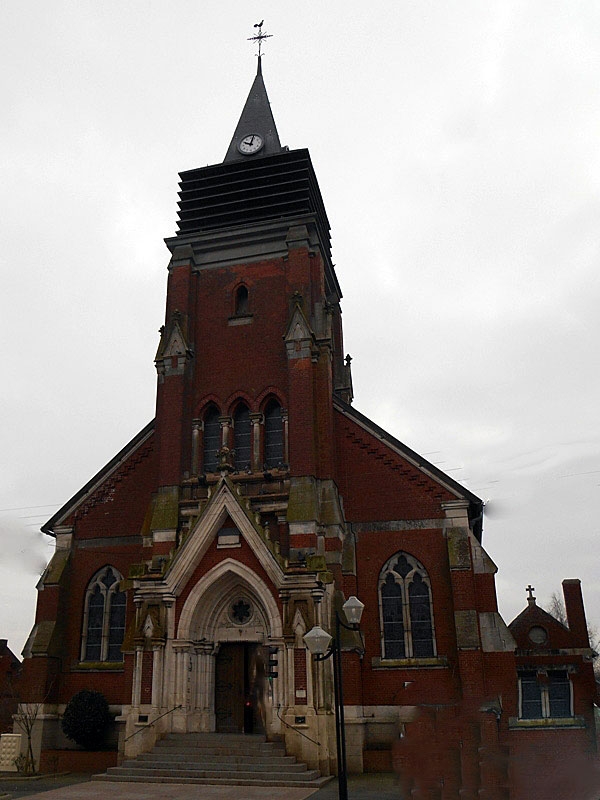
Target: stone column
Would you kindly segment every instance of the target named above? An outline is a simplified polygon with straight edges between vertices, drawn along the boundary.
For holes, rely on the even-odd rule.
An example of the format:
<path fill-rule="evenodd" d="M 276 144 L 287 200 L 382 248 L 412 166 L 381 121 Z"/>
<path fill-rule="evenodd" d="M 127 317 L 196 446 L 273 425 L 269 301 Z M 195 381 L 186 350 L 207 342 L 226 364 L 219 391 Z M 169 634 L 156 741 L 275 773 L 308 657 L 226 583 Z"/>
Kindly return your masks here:
<path fill-rule="evenodd" d="M 282 408 L 281 413 L 283 428 L 284 457 L 284 463 L 289 466 L 289 426 L 288 413 L 287 409 Z"/>
<path fill-rule="evenodd" d="M 159 710 L 163 705 L 163 664 L 164 644 L 153 645 L 153 662 L 152 685 L 152 706 Z"/>
<path fill-rule="evenodd" d="M 252 438 L 252 457 L 251 462 L 253 471 L 260 471 L 262 467 L 261 458 L 260 426 L 264 421 L 263 415 L 260 413 L 250 413 L 250 417 L 253 435 Z"/>
<path fill-rule="evenodd" d="M 135 708 L 139 708 L 141 700 L 141 687 L 142 673 L 143 651 L 143 647 L 137 646 L 135 652 L 135 656 L 134 671 L 132 693 L 132 706 Z"/>
<path fill-rule="evenodd" d="M 191 477 L 197 477 L 199 472 L 199 468 L 200 454 L 202 450 L 202 443 L 203 421 L 197 418 L 192 421 L 192 440 Z"/>
<path fill-rule="evenodd" d="M 284 651 L 285 657 L 285 707 L 295 706 L 295 685 L 294 662 L 294 642 L 286 642 Z"/>
<path fill-rule="evenodd" d="M 221 445 L 223 447 L 231 447 L 230 442 L 230 432 L 232 424 L 232 419 L 228 416 L 220 416 L 219 421 L 221 425 L 222 438 Z"/>
<path fill-rule="evenodd" d="M 215 672 L 216 652 L 214 648 L 207 654 L 206 665 L 206 684 L 208 693 L 207 702 L 207 710 L 205 717 L 207 726 L 206 730 L 211 731 L 216 731 L 215 700 L 215 694 L 214 690 L 215 682 Z"/>

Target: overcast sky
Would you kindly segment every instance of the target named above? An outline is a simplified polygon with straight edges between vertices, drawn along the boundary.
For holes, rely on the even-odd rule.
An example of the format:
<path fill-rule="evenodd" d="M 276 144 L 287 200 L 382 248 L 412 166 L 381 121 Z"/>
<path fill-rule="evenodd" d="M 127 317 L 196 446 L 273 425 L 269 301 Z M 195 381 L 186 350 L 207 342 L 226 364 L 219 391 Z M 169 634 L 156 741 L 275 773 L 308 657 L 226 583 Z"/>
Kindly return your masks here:
<path fill-rule="evenodd" d="M 501 611 L 508 623 L 526 604 L 525 585 L 534 584 L 539 603 L 546 606 L 564 578 L 581 577 L 589 620 L 600 626 L 600 579 L 598 573 L 598 500 L 600 496 L 600 292 L 599 273 L 600 229 L 600 5 L 596 2 L 388 1 L 268 2 L 26 0 L 0 3 L 0 162 L 3 376 L 0 424 L 0 634 L 18 654 L 33 622 L 36 579 L 52 552 L 53 542 L 38 527 L 154 416 L 154 356 L 163 319 L 168 253 L 162 240 L 175 232 L 178 171 L 222 161 L 255 73 L 253 24 L 264 18 L 268 39 L 263 71 L 282 144 L 310 149 L 332 227 L 334 260 L 344 296 L 345 347 L 353 358 L 354 406 L 488 502 L 483 544 L 499 567 L 497 586 Z"/>

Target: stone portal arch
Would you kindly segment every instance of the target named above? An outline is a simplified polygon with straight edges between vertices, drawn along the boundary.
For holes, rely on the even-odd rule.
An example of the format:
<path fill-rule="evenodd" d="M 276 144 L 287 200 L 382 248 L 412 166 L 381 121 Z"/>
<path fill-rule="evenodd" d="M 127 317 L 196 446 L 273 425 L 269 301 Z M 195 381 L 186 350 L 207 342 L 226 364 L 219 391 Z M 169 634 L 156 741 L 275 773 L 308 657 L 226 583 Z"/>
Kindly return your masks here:
<path fill-rule="evenodd" d="M 283 646 L 283 629 L 280 609 L 272 592 L 266 582 L 249 567 L 231 558 L 226 558 L 198 580 L 185 601 L 179 620 L 174 647 L 179 664 L 181 712 L 179 730 L 220 730 L 218 710 L 215 706 L 220 666 L 224 651 L 235 656 L 236 647 L 242 661 L 251 653 L 260 658 L 263 646 Z M 276 699 L 272 695 L 278 693 L 278 687 L 271 684 L 268 688 L 270 701 Z M 273 730 L 270 714 L 264 721 L 268 728 Z"/>
<path fill-rule="evenodd" d="M 265 582 L 250 568 L 232 558 L 228 558 L 216 565 L 198 581 L 191 591 L 183 607 L 178 625 L 177 638 L 182 640 L 218 642 L 218 629 L 228 601 L 238 592 L 247 594 L 254 604 L 264 624 L 266 638 L 275 639 L 282 637 L 283 631 L 280 610 L 271 591 Z"/>

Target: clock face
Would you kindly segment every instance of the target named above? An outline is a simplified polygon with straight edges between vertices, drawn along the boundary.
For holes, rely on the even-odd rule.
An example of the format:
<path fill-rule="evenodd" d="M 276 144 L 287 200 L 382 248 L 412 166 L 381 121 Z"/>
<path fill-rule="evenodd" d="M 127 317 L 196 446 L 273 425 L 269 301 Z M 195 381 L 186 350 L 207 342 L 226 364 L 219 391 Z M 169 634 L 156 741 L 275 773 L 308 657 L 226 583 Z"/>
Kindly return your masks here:
<path fill-rule="evenodd" d="M 262 148 L 264 143 L 262 137 L 257 134 L 248 134 L 242 138 L 238 146 L 238 150 L 243 154 L 248 155 L 256 153 Z"/>

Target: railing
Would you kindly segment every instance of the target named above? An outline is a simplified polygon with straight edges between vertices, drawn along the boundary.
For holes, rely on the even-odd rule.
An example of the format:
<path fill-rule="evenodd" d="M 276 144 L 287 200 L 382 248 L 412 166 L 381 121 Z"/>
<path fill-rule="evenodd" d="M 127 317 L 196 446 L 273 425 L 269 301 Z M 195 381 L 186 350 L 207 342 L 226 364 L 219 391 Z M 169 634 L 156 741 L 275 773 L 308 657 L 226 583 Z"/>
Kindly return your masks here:
<path fill-rule="evenodd" d="M 174 711 L 179 709 L 183 707 L 181 703 L 179 705 L 167 711 L 160 715 L 151 722 L 146 725 L 146 724 L 124 739 L 124 743 L 138 734 L 147 728 L 153 726 L 156 722 Z"/>
<path fill-rule="evenodd" d="M 286 722 L 280 715 L 281 706 L 277 706 L 277 715 L 279 720 L 288 728 L 294 731 L 305 738 L 312 743 L 318 745 L 320 748 L 321 743 L 311 738 L 300 730 Z"/>

